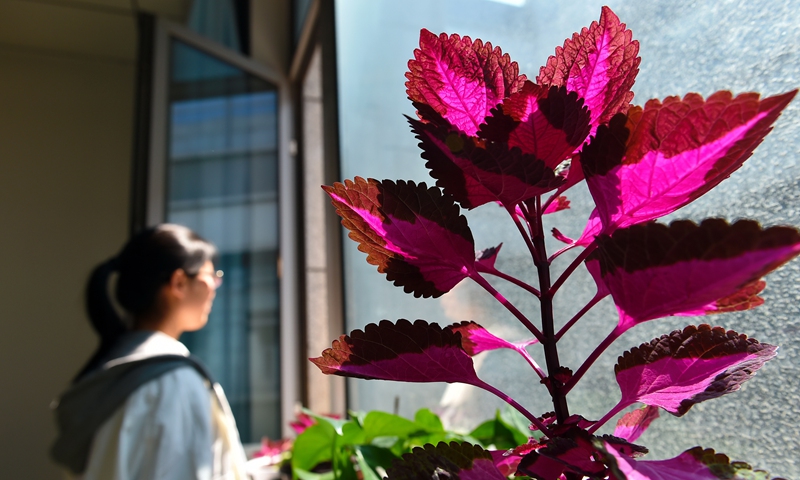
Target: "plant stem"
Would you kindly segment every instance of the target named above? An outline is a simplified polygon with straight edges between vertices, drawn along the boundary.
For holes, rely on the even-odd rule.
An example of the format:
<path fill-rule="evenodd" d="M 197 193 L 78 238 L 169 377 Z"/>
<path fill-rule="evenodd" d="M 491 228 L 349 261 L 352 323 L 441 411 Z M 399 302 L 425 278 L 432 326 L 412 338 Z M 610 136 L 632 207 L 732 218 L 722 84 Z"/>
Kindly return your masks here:
<path fill-rule="evenodd" d="M 551 288 L 551 295 L 554 295 L 561 286 L 566 280 L 575 270 L 596 248 L 596 243 L 593 242 L 585 248 L 583 252 L 581 252 L 558 278 Z M 543 287 L 539 287 L 544 291 Z"/>
<path fill-rule="evenodd" d="M 577 244 L 573 243 L 563 247 L 554 253 L 554 254 L 547 260 L 552 263 L 552 261 L 559 257 L 562 254 L 578 246 Z"/>
<path fill-rule="evenodd" d="M 516 285 L 524 289 L 537 297 L 540 297 L 540 293 L 537 289 L 530 285 L 510 275 L 504 273 L 498 270 L 493 268 L 483 267 L 478 264 L 477 269 L 480 272 L 487 273 L 496 276 Z"/>
<path fill-rule="evenodd" d="M 529 319 L 501 294 L 495 289 L 491 285 L 488 281 L 479 274 L 469 276 L 485 289 L 492 295 L 514 315 L 520 322 L 524 324 L 533 335 L 540 341 L 542 341 L 542 334 L 536 326 L 531 323 Z"/>
<path fill-rule="evenodd" d="M 517 352 L 525 358 L 525 359 L 542 380 L 546 379 L 546 374 L 536 362 L 530 355 L 527 351 L 524 346 L 520 345 L 514 345 Z"/>
<path fill-rule="evenodd" d="M 525 242 L 528 247 L 534 262 L 536 262 L 537 253 L 535 248 L 528 233 L 520 221 L 513 207 L 507 209 L 508 212 L 521 234 Z"/>
<path fill-rule="evenodd" d="M 588 433 L 592 434 L 601 427 L 609 420 L 615 415 L 624 409 L 627 406 L 621 402 L 620 402 L 597 422 L 588 429 Z"/>
<path fill-rule="evenodd" d="M 544 423 L 517 402 L 512 398 L 498 389 L 484 382 L 479 380 L 480 383 L 472 384 L 478 387 L 486 390 L 496 395 L 521 413 L 542 432 L 549 437 L 552 435 L 548 428 L 544 424 Z"/>
<path fill-rule="evenodd" d="M 556 341 L 560 340 L 563 335 L 584 315 L 601 300 L 608 294 L 601 294 L 598 292 L 571 320 L 564 325 L 556 335 Z"/>
<path fill-rule="evenodd" d="M 533 242 L 538 256 L 535 260 L 539 278 L 541 296 L 540 301 L 543 339 L 539 339 L 544 349 L 551 396 L 558 423 L 562 425 L 569 416 L 566 394 L 562 384 L 556 378 L 561 368 L 558 356 L 557 345 L 554 328 L 553 299 L 553 291 L 550 284 L 550 265 L 547 258 L 542 221 L 541 197 L 536 197 L 536 231 L 533 238 Z"/>
<path fill-rule="evenodd" d="M 618 325 L 603 341 L 584 362 L 574 374 L 567 384 L 565 385 L 565 389 L 568 393 L 575 385 L 599 356 L 625 331 Z"/>

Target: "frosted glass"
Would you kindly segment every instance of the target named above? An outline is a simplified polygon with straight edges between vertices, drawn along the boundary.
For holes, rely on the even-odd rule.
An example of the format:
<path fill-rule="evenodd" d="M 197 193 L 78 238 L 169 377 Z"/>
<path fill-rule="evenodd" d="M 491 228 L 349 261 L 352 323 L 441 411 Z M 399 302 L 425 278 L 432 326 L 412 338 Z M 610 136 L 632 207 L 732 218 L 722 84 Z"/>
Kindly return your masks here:
<path fill-rule="evenodd" d="M 553 1 L 421 0 L 405 1 L 339 0 L 336 4 L 342 179 L 357 176 L 431 182 L 415 140 L 402 115 L 415 115 L 404 88 L 406 65 L 418 43 L 419 28 L 466 35 L 500 45 L 530 78 L 568 36 L 599 17 L 601 5 L 609 4 L 640 41 L 641 68 L 634 88 L 636 102 L 694 91 L 706 96 L 720 89 L 774 94 L 800 87 L 800 1 L 649 1 Z M 800 325 L 797 289 L 800 279 L 800 262 L 795 261 L 767 278 L 766 304 L 754 311 L 713 317 L 661 319 L 634 329 L 617 341 L 569 396 L 571 411 L 596 419 L 616 403 L 620 395 L 613 379 L 613 365 L 622 351 L 689 323 L 715 323 L 781 346 L 778 356 L 736 394 L 695 406 L 683 419 L 664 414 L 639 441 L 651 449 L 650 458 L 667 458 L 696 445 L 708 446 L 787 478 L 800 478 L 800 437 L 797 433 L 800 414 Z M 798 153 L 800 149 L 800 117 L 796 100 L 778 121 L 776 127 L 744 167 L 710 193 L 669 218 L 750 217 L 768 224 L 800 224 Z M 346 319 L 349 330 L 383 319 L 421 318 L 442 324 L 472 318 L 508 339 L 522 339 L 524 330 L 481 289 L 466 281 L 438 300 L 413 298 L 381 278 L 352 241 L 345 240 Z M 456 427 L 468 428 L 491 415 L 502 404 L 490 394 L 473 388 L 440 384 L 415 385 L 354 380 L 349 383 L 351 408 L 392 410 L 397 397 L 402 415 L 410 415 L 422 405 L 438 410 Z M 479 249 L 505 242 L 498 263 L 500 269 L 536 283 L 529 256 L 512 225 L 498 208 L 486 205 L 467 214 Z M 536 413 L 553 410 L 548 398 L 520 359 L 509 352 L 492 352 L 477 359 L 480 376 L 500 386 Z M 604 300 L 560 344 L 561 362 L 574 369 L 616 322 L 616 312 L 610 300 Z M 557 324 L 566 322 L 595 292 L 591 279 L 582 270 L 567 283 L 556 298 Z M 569 236 L 579 235 L 593 205 L 584 187 L 568 191 L 573 209 L 548 217 L 547 229 L 556 226 Z M 495 282 L 504 294 L 535 318 L 538 306 L 517 289 Z M 553 268 L 563 269 L 572 257 L 566 254 Z M 551 240 L 549 252 L 560 246 Z"/>

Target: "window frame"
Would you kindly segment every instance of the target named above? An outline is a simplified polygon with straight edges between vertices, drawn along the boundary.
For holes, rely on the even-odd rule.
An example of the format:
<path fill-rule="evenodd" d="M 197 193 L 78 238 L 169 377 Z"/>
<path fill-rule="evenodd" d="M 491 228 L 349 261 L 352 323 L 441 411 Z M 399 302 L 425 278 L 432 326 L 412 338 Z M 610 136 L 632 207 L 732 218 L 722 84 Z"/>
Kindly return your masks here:
<path fill-rule="evenodd" d="M 288 79 L 279 69 L 257 62 L 200 35 L 183 26 L 158 17 L 140 15 L 139 70 L 137 136 L 134 147 L 132 225 L 132 230 L 163 223 L 166 217 L 167 159 L 169 127 L 169 90 L 171 43 L 174 39 L 275 85 L 278 99 L 278 170 L 279 262 L 280 374 L 281 424 L 284 437 L 291 432 L 288 421 L 294 418 L 296 405 L 301 397 L 301 370 L 299 362 L 300 329 L 298 323 L 298 246 L 297 211 L 295 197 L 297 174 L 292 151 L 293 123 L 293 108 Z"/>

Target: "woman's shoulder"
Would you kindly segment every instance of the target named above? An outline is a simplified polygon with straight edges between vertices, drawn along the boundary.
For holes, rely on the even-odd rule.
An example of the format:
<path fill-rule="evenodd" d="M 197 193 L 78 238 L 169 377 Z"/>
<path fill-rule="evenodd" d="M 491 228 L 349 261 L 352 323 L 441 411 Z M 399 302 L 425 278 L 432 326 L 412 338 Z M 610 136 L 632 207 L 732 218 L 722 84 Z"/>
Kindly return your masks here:
<path fill-rule="evenodd" d="M 194 367 L 188 364 L 173 369 L 144 383 L 129 395 L 126 405 L 139 403 L 152 406 L 185 408 L 193 406 L 201 406 L 208 408 L 211 393 L 209 381 Z"/>

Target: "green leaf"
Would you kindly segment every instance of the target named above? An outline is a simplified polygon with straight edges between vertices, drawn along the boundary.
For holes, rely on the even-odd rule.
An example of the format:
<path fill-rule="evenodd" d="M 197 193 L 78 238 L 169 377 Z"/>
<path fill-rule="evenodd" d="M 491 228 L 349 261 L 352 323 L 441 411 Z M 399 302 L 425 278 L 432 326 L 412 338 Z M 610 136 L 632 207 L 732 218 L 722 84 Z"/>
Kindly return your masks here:
<path fill-rule="evenodd" d="M 501 420 L 513 431 L 516 439 L 522 441 L 518 444 L 527 443 L 528 439 L 532 434 L 530 427 L 530 421 L 526 418 L 517 410 L 507 406 L 500 413 Z"/>
<path fill-rule="evenodd" d="M 367 443 L 364 429 L 358 424 L 353 421 L 349 421 L 342 426 L 342 432 L 341 436 L 337 441 L 337 446 L 352 445 L 359 445 Z"/>
<path fill-rule="evenodd" d="M 357 448 L 355 451 L 355 455 L 359 470 L 361 471 L 360 480 L 382 480 L 368 463 L 365 458 L 361 450 Z"/>
<path fill-rule="evenodd" d="M 294 443 L 292 455 L 292 468 L 294 471 L 301 470 L 309 471 L 315 467 L 319 463 L 332 460 L 333 443 L 336 436 L 336 432 L 331 424 L 323 423 L 319 423 L 310 427 L 297 437 Z"/>
<path fill-rule="evenodd" d="M 369 441 L 377 437 L 389 437 L 394 436 L 402 438 L 406 438 L 423 430 L 418 424 L 402 417 L 384 412 L 378 411 L 372 411 L 364 418 L 363 427 L 367 441 Z"/>
<path fill-rule="evenodd" d="M 293 472 L 296 477 L 301 480 L 333 480 L 335 477 L 334 472 L 328 472 L 320 474 L 311 472 L 305 470 L 299 469 L 293 469 Z"/>
<path fill-rule="evenodd" d="M 393 461 L 399 457 L 393 453 L 390 449 L 379 447 L 372 445 L 362 445 L 355 448 L 360 451 L 368 465 L 377 470 L 376 466 L 384 469 L 388 469 L 391 466 Z"/>
<path fill-rule="evenodd" d="M 426 408 L 416 411 L 414 420 L 420 427 L 424 428 L 427 432 L 434 433 L 445 432 L 444 427 L 438 415 Z"/>
<path fill-rule="evenodd" d="M 494 445 L 498 449 L 511 449 L 528 441 L 528 436 L 521 432 L 513 417 L 506 415 L 505 419 L 502 413 L 498 410 L 494 419 L 486 421 L 473 430 L 469 435 L 477 440 L 484 446 Z"/>
<path fill-rule="evenodd" d="M 337 419 L 315 413 L 313 411 L 304 408 L 302 411 L 315 419 L 319 422 L 327 423 L 332 426 L 339 435 L 342 435 L 342 429 L 345 424 L 351 422 L 350 420 Z"/>

